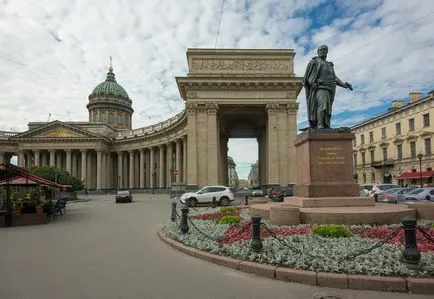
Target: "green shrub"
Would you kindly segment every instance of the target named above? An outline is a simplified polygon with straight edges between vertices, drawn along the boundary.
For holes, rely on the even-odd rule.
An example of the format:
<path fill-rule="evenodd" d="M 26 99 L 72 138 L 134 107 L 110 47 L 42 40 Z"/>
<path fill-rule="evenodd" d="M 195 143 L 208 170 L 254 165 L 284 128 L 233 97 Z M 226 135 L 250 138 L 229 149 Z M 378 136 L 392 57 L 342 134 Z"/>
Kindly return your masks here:
<path fill-rule="evenodd" d="M 235 225 L 240 223 L 240 216 L 234 216 L 226 215 L 228 216 L 224 216 L 219 220 L 219 224 L 226 224 Z"/>
<path fill-rule="evenodd" d="M 352 235 L 351 231 L 346 227 L 343 225 L 338 225 L 331 224 L 327 225 L 318 225 L 311 231 L 315 234 L 319 235 L 323 237 L 329 237 L 333 238 L 348 237 Z"/>
<path fill-rule="evenodd" d="M 434 230 L 434 223 L 432 223 L 431 225 L 431 229 L 432 227 Z"/>
<path fill-rule="evenodd" d="M 236 213 L 237 211 L 237 209 L 233 207 L 221 207 L 220 210 L 221 213 Z"/>

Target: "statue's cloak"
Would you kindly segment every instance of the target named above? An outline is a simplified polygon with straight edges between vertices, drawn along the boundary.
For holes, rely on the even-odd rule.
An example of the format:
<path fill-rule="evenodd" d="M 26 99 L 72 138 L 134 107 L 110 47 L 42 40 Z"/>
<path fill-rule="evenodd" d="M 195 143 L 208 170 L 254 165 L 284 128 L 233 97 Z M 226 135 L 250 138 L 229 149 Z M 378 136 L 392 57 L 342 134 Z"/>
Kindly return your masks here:
<path fill-rule="evenodd" d="M 304 77 L 303 84 L 305 89 L 307 109 L 309 124 L 316 123 L 317 119 L 316 110 L 317 110 L 316 103 L 316 90 L 312 88 L 312 83 L 317 81 L 321 68 L 322 64 L 320 62 L 318 57 L 314 57 L 308 64 Z"/>

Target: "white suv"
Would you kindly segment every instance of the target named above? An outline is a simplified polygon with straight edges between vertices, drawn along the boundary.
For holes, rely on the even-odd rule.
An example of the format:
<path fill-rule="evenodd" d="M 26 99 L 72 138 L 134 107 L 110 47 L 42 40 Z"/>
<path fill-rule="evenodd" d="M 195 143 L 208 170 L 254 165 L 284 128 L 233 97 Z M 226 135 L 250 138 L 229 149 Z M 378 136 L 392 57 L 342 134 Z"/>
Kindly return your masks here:
<path fill-rule="evenodd" d="M 199 203 L 212 202 L 214 196 L 216 198 L 216 202 L 223 206 L 227 206 L 230 202 L 234 200 L 234 196 L 232 192 L 229 187 L 225 186 L 206 186 L 196 192 L 190 192 L 182 194 L 180 198 L 181 203 L 185 204 L 187 198 L 189 201 L 189 206 L 194 207 Z"/>
<path fill-rule="evenodd" d="M 374 197 L 375 201 L 378 201 L 378 194 L 387 190 L 394 188 L 401 188 L 401 186 L 393 184 L 389 184 L 385 183 L 387 184 L 373 184 L 373 186 L 371 190 L 369 191 L 369 195 L 370 197 Z"/>

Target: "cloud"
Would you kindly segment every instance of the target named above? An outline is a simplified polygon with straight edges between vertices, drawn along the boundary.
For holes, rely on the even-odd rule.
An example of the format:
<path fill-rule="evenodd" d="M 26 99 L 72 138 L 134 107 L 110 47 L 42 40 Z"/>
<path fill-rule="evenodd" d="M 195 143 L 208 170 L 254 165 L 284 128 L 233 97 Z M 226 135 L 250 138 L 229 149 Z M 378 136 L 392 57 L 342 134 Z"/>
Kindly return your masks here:
<path fill-rule="evenodd" d="M 108 64 L 108 57 L 112 56 L 117 81 L 125 88 L 133 101 L 133 127 L 138 128 L 164 120 L 183 110 L 184 104 L 179 94 L 174 77 L 187 75 L 185 51 L 189 48 L 213 48 L 215 44 L 221 5 L 221 1 L 192 0 L 188 2 L 169 0 L 164 1 L 134 0 L 123 2 L 115 0 L 99 0 L 89 1 L 14 0 L 0 4 L 0 98 L 2 102 L 0 113 L 0 130 L 25 130 L 28 121 L 46 121 L 49 113 L 56 119 L 86 121 L 88 116 L 86 108 L 87 98 L 95 86 L 104 80 Z M 250 1 L 226 0 L 216 47 L 229 48 L 292 48 L 296 50 L 295 73 L 302 77 L 307 63 L 316 53 L 317 45 L 324 43 L 329 45 L 329 60 L 335 62 L 335 71 L 340 78 L 353 83 L 354 91 L 338 89 L 334 107 L 334 124 L 346 124 L 370 117 L 374 111 L 388 105 L 393 99 L 406 97 L 409 90 L 432 90 L 434 37 L 431 33 L 434 20 L 434 2 L 429 0 L 402 1 L 398 6 L 394 0 L 350 2 L 342 0 L 328 1 L 298 1 L 294 0 Z M 252 146 L 245 148 L 245 142 L 231 142 L 230 153 L 238 164 L 255 162 L 257 153 L 252 139 Z M 299 126 L 306 123 L 305 99 L 303 91 L 299 96 L 300 108 L 298 115 Z"/>

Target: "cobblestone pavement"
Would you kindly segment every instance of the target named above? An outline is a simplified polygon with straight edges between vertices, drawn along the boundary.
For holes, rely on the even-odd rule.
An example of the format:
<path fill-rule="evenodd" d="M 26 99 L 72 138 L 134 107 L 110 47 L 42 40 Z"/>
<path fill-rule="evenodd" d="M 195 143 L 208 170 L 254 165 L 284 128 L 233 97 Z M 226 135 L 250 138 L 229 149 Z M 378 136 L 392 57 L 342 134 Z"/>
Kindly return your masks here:
<path fill-rule="evenodd" d="M 313 298 L 343 298 L 347 299 L 372 298 L 434 298 L 434 296 L 379 292 L 330 289 L 273 280 L 244 273 L 199 260 L 174 250 L 159 240 L 156 234 L 159 225 L 170 217 L 170 201 L 167 195 L 134 195 L 135 202 L 128 204 L 115 204 L 113 195 L 91 197 L 91 201 L 72 203 L 67 206 L 67 214 L 58 218 L 55 222 L 39 226 L 0 228 L 0 299 L 24 298 L 33 299 L 70 298 L 79 299 L 169 298 L 187 298 L 192 299 L 221 298 L 292 298 L 296 299 Z"/>

